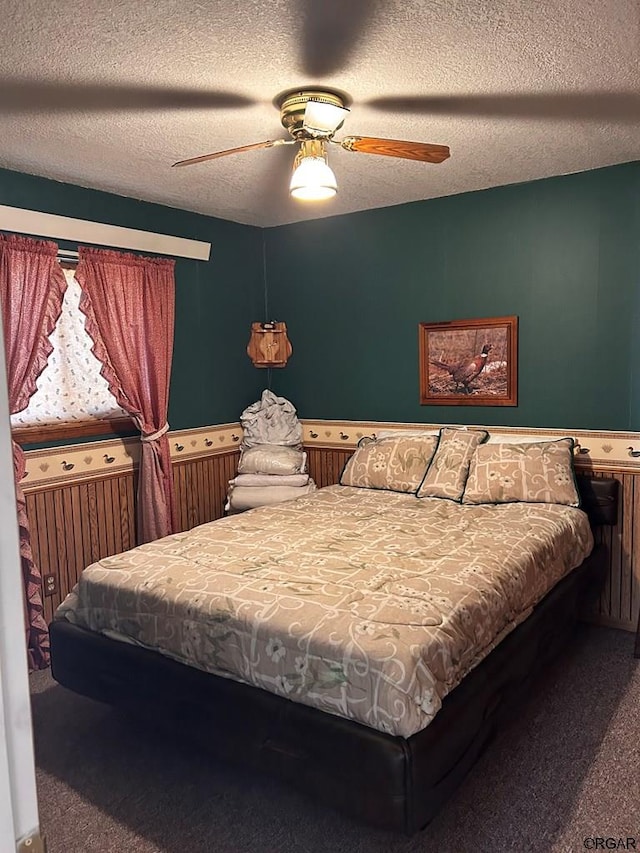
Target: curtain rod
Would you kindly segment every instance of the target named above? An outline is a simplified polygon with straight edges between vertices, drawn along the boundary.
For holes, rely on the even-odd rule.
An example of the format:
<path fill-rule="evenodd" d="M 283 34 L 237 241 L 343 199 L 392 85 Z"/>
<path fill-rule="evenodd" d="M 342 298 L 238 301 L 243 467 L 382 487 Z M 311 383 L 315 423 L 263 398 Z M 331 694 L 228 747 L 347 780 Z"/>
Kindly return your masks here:
<path fill-rule="evenodd" d="M 75 244 L 96 245 L 128 250 L 208 261 L 210 257 L 211 244 L 207 242 L 106 224 L 88 220 L 83 220 L 3 205 L 0 204 L 0 230 L 57 240 L 67 240 Z"/>

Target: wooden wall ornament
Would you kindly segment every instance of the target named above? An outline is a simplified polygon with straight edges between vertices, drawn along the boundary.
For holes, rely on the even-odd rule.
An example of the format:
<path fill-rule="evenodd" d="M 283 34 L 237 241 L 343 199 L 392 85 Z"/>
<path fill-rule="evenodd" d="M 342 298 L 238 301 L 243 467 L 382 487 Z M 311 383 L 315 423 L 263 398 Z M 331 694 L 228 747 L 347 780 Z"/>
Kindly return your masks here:
<path fill-rule="evenodd" d="M 284 367 L 292 353 L 292 346 L 288 339 L 286 326 L 284 322 L 270 321 L 272 322 L 253 322 L 251 326 L 251 336 L 247 348 L 247 353 L 256 367 L 261 368 L 275 368 Z"/>

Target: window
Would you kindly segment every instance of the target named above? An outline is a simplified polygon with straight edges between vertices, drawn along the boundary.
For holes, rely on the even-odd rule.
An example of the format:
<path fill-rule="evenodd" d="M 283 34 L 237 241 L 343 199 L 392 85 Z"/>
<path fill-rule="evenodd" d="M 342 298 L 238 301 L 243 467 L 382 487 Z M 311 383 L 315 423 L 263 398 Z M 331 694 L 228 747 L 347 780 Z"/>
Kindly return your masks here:
<path fill-rule="evenodd" d="M 50 339 L 53 349 L 46 366 L 37 382 L 37 388 L 26 409 L 10 417 L 14 439 L 23 443 L 52 440 L 78 436 L 131 432 L 135 429 L 129 416 L 117 403 L 100 371 L 101 363 L 91 351 L 93 342 L 85 328 L 85 318 L 79 307 L 81 291 L 72 269 L 64 269 L 67 285 L 60 317 Z"/>

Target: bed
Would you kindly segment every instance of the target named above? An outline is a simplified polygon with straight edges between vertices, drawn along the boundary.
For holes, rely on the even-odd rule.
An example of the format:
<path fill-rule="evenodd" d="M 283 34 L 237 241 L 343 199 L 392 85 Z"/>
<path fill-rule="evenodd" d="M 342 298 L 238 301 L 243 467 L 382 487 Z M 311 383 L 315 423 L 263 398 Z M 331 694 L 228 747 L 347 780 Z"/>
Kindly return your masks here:
<path fill-rule="evenodd" d="M 581 508 L 537 500 L 475 501 L 471 480 L 480 483 L 481 466 L 463 476 L 468 502 L 441 496 L 452 488 L 448 465 L 432 467 L 446 443 L 441 435 L 429 442 L 370 447 L 364 468 L 354 463 L 339 484 L 294 501 L 227 518 L 102 561 L 87 569 L 51 625 L 53 675 L 60 683 L 87 696 L 119 706 L 221 755 L 270 773 L 360 819 L 409 834 L 424 826 L 452 793 L 538 673 L 563 648 L 585 595 L 596 595 L 607 564 L 602 547 L 593 547 L 592 526 L 616 522 L 615 480 L 580 478 Z M 477 457 L 476 447 L 466 448 L 467 462 Z"/>

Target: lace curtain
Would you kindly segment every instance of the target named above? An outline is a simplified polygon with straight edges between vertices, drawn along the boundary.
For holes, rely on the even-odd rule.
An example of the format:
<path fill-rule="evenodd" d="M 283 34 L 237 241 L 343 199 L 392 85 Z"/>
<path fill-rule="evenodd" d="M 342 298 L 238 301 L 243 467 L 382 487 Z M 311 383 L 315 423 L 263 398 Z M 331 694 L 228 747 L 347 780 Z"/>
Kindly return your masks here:
<path fill-rule="evenodd" d="M 85 317 L 79 308 L 82 291 L 72 269 L 64 269 L 64 273 L 67 284 L 59 319 L 49 339 L 53 348 L 46 365 L 37 381 L 37 388 L 25 410 L 11 416 L 11 427 L 25 427 L 42 424 L 63 423 L 85 420 L 89 417 L 99 418 L 126 417 L 126 412 L 118 406 L 101 372 L 102 365 L 92 352 L 93 342 L 85 327 Z"/>

